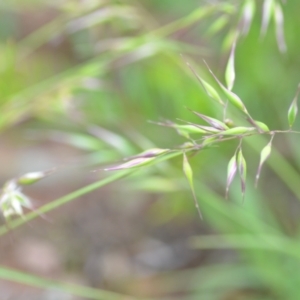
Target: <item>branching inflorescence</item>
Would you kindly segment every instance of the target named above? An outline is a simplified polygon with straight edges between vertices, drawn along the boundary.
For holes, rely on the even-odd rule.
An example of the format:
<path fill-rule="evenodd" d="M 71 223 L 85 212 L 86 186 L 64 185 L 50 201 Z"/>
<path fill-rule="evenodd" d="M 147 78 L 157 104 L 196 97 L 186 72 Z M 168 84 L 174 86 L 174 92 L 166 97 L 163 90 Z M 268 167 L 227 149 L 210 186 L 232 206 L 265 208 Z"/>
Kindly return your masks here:
<path fill-rule="evenodd" d="M 234 39 L 230 51 L 227 66 L 225 72 L 225 76 L 226 86 L 217 78 L 205 61 L 204 62 L 210 74 L 211 74 L 219 88 L 218 90 L 197 74 L 193 67 L 187 61 L 187 65 L 195 76 L 208 96 L 223 108 L 223 120 L 216 119 L 198 112 L 190 110 L 208 125 L 204 125 L 181 120 L 186 124 L 179 124 L 169 121 L 157 123 L 155 124 L 173 128 L 182 136 L 190 141 L 176 149 L 152 149 L 145 152 L 127 163 L 107 169 L 111 170 L 131 168 L 154 162 L 155 158 L 171 151 L 183 152 L 183 170 L 191 188 L 197 210 L 202 218 L 194 188 L 193 179 L 193 173 L 187 157 L 188 152 L 197 152 L 225 141 L 237 139 L 239 142 L 233 156 L 229 161 L 227 169 L 227 179 L 225 197 L 228 198 L 229 188 L 236 174 L 240 177 L 242 197 L 244 199 L 246 187 L 247 164 L 242 152 L 242 143 L 244 138 L 255 135 L 270 135 L 270 142 L 262 149 L 255 179 L 255 186 L 257 186 L 263 164 L 271 154 L 272 142 L 276 133 L 290 132 L 295 121 L 298 112 L 297 101 L 300 90 L 300 85 L 299 85 L 295 96 L 288 110 L 288 117 L 289 129 L 281 131 L 277 130 L 270 131 L 267 125 L 262 122 L 255 120 L 250 114 L 245 104 L 238 95 L 232 91 L 235 79 L 235 50 L 238 37 L 248 33 L 253 17 L 255 9 L 255 1 L 251 0 L 246 0 L 241 11 L 241 19 L 235 32 Z M 275 25 L 275 31 L 279 50 L 283 52 L 287 51 L 283 31 L 283 15 L 280 1 L 273 0 L 265 0 L 263 4 L 262 13 L 261 37 L 265 35 L 269 22 L 273 18 Z M 227 108 L 228 105 L 236 108 L 247 122 L 251 126 L 236 126 L 232 120 L 226 118 Z M 190 137 L 191 134 L 197 134 L 202 137 L 195 140 Z"/>
<path fill-rule="evenodd" d="M 284 131 L 274 130 L 270 131 L 267 125 L 254 119 L 239 96 L 232 91 L 235 79 L 235 50 L 238 39 L 248 33 L 255 13 L 256 5 L 256 0 L 245 0 L 240 7 L 240 15 L 237 26 L 230 28 L 224 42 L 230 48 L 228 61 L 225 73 L 226 86 L 217 78 L 205 61 L 206 66 L 219 88 L 218 90 L 200 76 L 196 72 L 188 62 L 187 64 L 209 97 L 223 108 L 223 119 L 219 120 L 196 111 L 190 110 L 208 125 L 205 125 L 184 121 L 185 124 L 179 124 L 169 121 L 155 124 L 173 128 L 182 136 L 188 139 L 188 142 L 174 149 L 165 149 L 153 148 L 133 157 L 123 164 L 107 168 L 108 171 L 136 168 L 155 163 L 163 159 L 168 159 L 178 154 L 183 154 L 183 171 L 189 183 L 199 215 L 202 218 L 193 183 L 193 172 L 188 160 L 188 153 L 196 153 L 204 149 L 229 140 L 239 139 L 238 145 L 227 167 L 227 179 L 225 197 L 228 198 L 229 188 L 236 174 L 240 175 L 242 198 L 244 199 L 246 184 L 247 164 L 243 155 L 242 146 L 243 139 L 249 136 L 262 134 L 270 136 L 270 141 L 261 151 L 255 183 L 257 185 L 263 165 L 271 153 L 272 142 L 276 133 L 283 132 L 290 132 L 295 121 L 298 110 L 297 101 L 300 90 L 300 84 L 294 98 L 288 110 L 288 117 L 289 129 Z M 0 196 L 0 211 L 7 220 L 14 215 L 23 216 L 23 208 L 32 209 L 31 201 L 21 192 L 22 185 L 31 184 L 47 176 L 50 172 L 34 172 L 9 181 L 3 186 Z M 272 0 L 263 0 L 262 9 L 261 37 L 265 35 L 270 22 L 273 18 L 275 29 L 275 33 L 279 50 L 284 53 L 287 49 L 283 31 L 284 20 L 282 5 L 286 1 Z M 223 16 L 219 16 L 210 28 L 209 33 L 216 33 L 224 28 L 229 22 L 232 7 L 222 3 Z M 235 107 L 249 124 L 251 126 L 236 126 L 232 120 L 226 117 L 228 105 Z M 214 6 L 202 11 L 201 16 L 203 17 L 213 11 Z M 172 30 L 177 23 L 162 30 Z M 196 134 L 201 138 L 194 139 L 189 136 Z"/>
<path fill-rule="evenodd" d="M 223 116 L 224 120 L 219 120 L 195 111 L 189 110 L 199 117 L 203 121 L 208 124 L 205 125 L 183 121 L 187 124 L 178 124 L 170 121 L 155 123 L 159 125 L 173 128 L 182 136 L 190 141 L 175 149 L 151 149 L 138 155 L 126 163 L 106 169 L 107 170 L 115 170 L 139 167 L 143 165 L 153 163 L 156 158 L 167 153 L 177 151 L 183 153 L 183 171 L 189 183 L 195 201 L 195 205 L 201 218 L 202 218 L 195 192 L 193 182 L 193 173 L 187 157 L 188 152 L 197 152 L 225 141 L 237 139 L 239 142 L 234 154 L 228 163 L 227 172 L 227 179 L 225 197 L 228 197 L 229 188 L 236 174 L 240 176 L 242 197 L 244 199 L 246 187 L 247 164 L 242 152 L 242 142 L 244 138 L 255 135 L 270 135 L 270 142 L 262 149 L 256 176 L 255 185 L 257 185 L 263 165 L 271 153 L 272 142 L 276 133 L 290 132 L 295 121 L 298 109 L 297 106 L 297 101 L 300 90 L 300 84 L 288 111 L 288 121 L 290 128 L 284 131 L 274 130 L 270 131 L 267 125 L 259 121 L 253 119 L 240 97 L 231 91 L 234 81 L 234 62 L 233 64 L 234 55 L 232 50 L 227 67 L 227 88 L 222 84 L 208 67 L 209 71 L 215 79 L 230 105 L 238 109 L 250 126 L 234 126 L 232 121 L 226 118 L 227 103 L 222 98 L 217 90 L 207 82 L 202 79 L 188 63 L 188 65 L 201 83 L 208 96 L 223 106 L 224 112 Z M 191 134 L 197 134 L 202 137 L 195 140 L 190 137 Z"/>

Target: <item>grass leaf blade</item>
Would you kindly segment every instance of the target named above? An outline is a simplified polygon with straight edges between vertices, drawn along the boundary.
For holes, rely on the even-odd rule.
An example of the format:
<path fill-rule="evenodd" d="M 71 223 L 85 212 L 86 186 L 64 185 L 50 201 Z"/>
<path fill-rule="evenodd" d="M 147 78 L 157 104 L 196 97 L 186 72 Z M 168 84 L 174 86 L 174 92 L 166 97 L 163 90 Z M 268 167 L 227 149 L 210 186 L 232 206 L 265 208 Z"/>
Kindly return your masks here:
<path fill-rule="evenodd" d="M 244 36 L 248 34 L 253 18 L 255 10 L 255 1 L 251 0 L 246 0 L 245 4 L 243 8 L 242 19 L 243 24 L 242 33 Z"/>
<path fill-rule="evenodd" d="M 235 79 L 235 69 L 234 65 L 235 57 L 235 48 L 236 44 L 234 43 L 231 49 L 228 62 L 227 65 L 225 73 L 225 77 L 227 85 L 228 90 L 230 90 L 231 91 L 233 87 Z"/>
<path fill-rule="evenodd" d="M 262 13 L 262 20 L 261 29 L 260 33 L 261 37 L 265 36 L 268 27 L 270 22 L 271 17 L 273 12 L 274 0 L 265 0 L 263 4 Z"/>
<path fill-rule="evenodd" d="M 279 50 L 283 53 L 287 51 L 287 48 L 284 35 L 284 28 L 283 30 L 284 22 L 284 16 L 282 10 L 282 9 L 279 3 L 276 3 L 274 8 L 274 12 L 275 28 L 277 42 Z"/>

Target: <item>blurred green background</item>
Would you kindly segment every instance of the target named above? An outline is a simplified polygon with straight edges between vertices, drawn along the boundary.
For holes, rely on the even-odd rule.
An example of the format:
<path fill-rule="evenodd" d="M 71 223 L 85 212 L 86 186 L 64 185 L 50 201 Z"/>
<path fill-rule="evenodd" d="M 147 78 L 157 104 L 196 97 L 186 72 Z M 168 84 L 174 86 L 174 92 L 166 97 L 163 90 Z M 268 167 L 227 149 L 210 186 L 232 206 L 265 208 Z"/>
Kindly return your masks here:
<path fill-rule="evenodd" d="M 221 119 L 223 110 L 207 96 L 186 62 L 214 86 L 213 81 L 202 62 L 204 58 L 222 82 L 234 31 L 241 26 L 245 1 L 97 0 L 31 0 L 0 1 L 0 175 L 2 182 L 28 172 L 58 167 L 56 174 L 24 190 L 37 207 L 108 175 L 103 169 L 150 148 L 175 148 L 187 141 L 170 128 L 158 126 L 154 122 L 186 120 L 193 123 L 199 120 L 188 108 Z M 274 140 L 272 154 L 263 170 L 258 188 L 253 187 L 260 151 L 268 142 L 268 137 L 260 136 L 245 139 L 243 151 L 248 165 L 247 193 L 243 204 L 238 180 L 234 181 L 230 191 L 230 200 L 224 200 L 227 165 L 237 146 L 237 141 L 232 141 L 200 153 L 189 160 L 194 172 L 195 189 L 205 220 L 200 221 L 186 180 L 182 171 L 182 158 L 177 157 L 140 170 L 129 177 L 102 188 L 47 214 L 47 220 L 40 218 L 0 238 L 0 287 L 2 299 L 111 299 L 106 296 L 93 296 L 94 289 L 80 295 L 75 287 L 84 286 L 120 293 L 115 299 L 127 299 L 123 294 L 141 298 L 174 299 L 222 299 L 226 300 L 257 299 L 299 299 L 300 272 L 299 213 L 300 185 L 299 169 L 300 165 L 299 140 L 296 134 L 277 134 Z M 267 124 L 271 130 L 288 129 L 287 112 L 300 80 L 299 1 L 290 0 L 285 4 L 274 0 L 283 10 L 287 51 L 281 54 L 276 43 L 275 24 L 271 21 L 265 37 L 260 36 L 263 1 L 249 1 L 257 5 L 249 32 L 238 40 L 236 51 L 236 82 L 233 90 L 241 97 L 254 118 Z M 55 285 L 48 280 L 72 284 L 71 288 Z M 227 112 L 238 123 L 237 111 Z M 40 278 L 46 279 L 44 288 L 38 288 Z M 22 272 L 9 277 L 10 268 Z M 299 131 L 299 120 L 293 128 Z"/>

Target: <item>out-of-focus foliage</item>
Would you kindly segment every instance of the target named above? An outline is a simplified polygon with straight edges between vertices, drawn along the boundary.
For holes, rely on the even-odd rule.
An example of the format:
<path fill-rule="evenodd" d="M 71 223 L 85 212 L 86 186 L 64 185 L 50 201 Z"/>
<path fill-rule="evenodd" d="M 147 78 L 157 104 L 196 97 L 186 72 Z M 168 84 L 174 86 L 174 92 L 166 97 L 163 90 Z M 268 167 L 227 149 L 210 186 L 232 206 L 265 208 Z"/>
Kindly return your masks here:
<path fill-rule="evenodd" d="M 79 1 L 16 0 L 0 2 L 0 127 L 5 143 L 16 145 L 22 150 L 9 159 L 13 162 L 28 146 L 40 153 L 27 163 L 25 173 L 59 162 L 61 168 L 79 169 L 81 181 L 71 172 L 63 178 L 57 170 L 48 189 L 42 187 L 38 199 L 56 199 L 55 189 L 60 187 L 66 194 L 75 187 L 69 182 L 84 184 L 95 178 L 108 176 L 104 169 L 127 163 L 123 161 L 150 148 L 172 149 L 184 144 L 188 135 L 197 140 L 197 134 L 177 129 L 183 136 L 177 135 L 174 129 L 154 124 L 170 122 L 188 125 L 180 120 L 196 123 L 200 118 L 188 109 L 222 120 L 223 108 L 216 93 L 223 93 L 203 63 L 204 58 L 225 87 L 225 76 L 230 89 L 241 98 L 252 118 L 264 122 L 272 130 L 289 129 L 287 115 L 299 81 L 299 53 L 300 41 L 298 37 L 300 2 L 295 0 L 249 1 L 93 0 Z M 299 212 L 300 187 L 299 172 L 300 160 L 297 135 L 286 134 L 273 138 L 271 156 L 264 164 L 257 190 L 253 187 L 262 149 L 269 143 L 269 139 L 259 135 L 243 141 L 243 159 L 248 162 L 247 189 L 243 206 L 238 181 L 226 178 L 227 166 L 238 144 L 230 141 L 218 147 L 211 147 L 187 159 L 193 171 L 193 186 L 204 220 L 200 222 L 182 167 L 182 158 L 175 158 L 141 168 L 124 181 L 114 183 L 112 188 L 70 204 L 79 207 L 74 216 L 66 209 L 56 221 L 48 225 L 47 241 L 64 253 L 59 274 L 50 274 L 65 282 L 70 274 L 76 274 L 79 283 L 141 297 L 167 297 L 176 299 L 297 299 L 300 276 Z M 0 278 L 44 288 L 40 297 L 49 298 L 56 289 L 82 297 L 101 299 L 101 293 L 46 281 L 21 273 L 17 275 L 2 267 Z M 19 166 L 11 166 L 16 175 L 8 168 L 1 172 L 3 183 L 9 178 L 16 178 L 25 171 Z M 38 157 L 50 147 L 64 147 L 52 152 L 49 164 L 38 164 Z M 61 161 L 61 157 L 67 159 L 69 152 L 63 155 L 61 149 L 78 151 L 75 161 Z M 235 41 L 234 75 L 227 59 Z M 293 113 L 289 118 L 294 130 L 299 130 L 299 122 Z M 229 109 L 228 119 L 240 118 L 239 110 Z M 230 185 L 229 201 L 225 200 L 226 179 Z M 2 260 L 1 264 L 12 267 L 16 264 Z M 98 203 L 88 210 L 88 200 Z M 81 256 L 74 250 L 72 242 L 81 250 Z M 200 76 L 204 89 L 192 70 Z M 72 299 L 59 294 L 56 299 Z M 30 242 L 30 229 L 26 227 L 27 237 Z M 9 160 L 3 153 L 2 162 Z M 72 239 L 72 233 L 79 242 Z"/>

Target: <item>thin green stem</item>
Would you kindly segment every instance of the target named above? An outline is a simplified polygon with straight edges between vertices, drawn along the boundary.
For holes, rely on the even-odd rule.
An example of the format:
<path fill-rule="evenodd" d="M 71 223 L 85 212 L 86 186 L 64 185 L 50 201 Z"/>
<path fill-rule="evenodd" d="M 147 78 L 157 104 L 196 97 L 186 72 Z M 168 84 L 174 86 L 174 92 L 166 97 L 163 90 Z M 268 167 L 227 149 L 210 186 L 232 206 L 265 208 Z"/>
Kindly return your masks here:
<path fill-rule="evenodd" d="M 20 218 L 14 220 L 9 223 L 9 228 L 6 226 L 0 226 L 0 236 L 6 234 L 10 229 L 14 229 L 34 219 L 42 214 L 48 213 L 48 212 L 61 206 L 84 195 L 89 193 L 99 188 L 117 180 L 125 177 L 138 170 L 140 167 L 131 168 L 118 171 L 112 175 L 108 177 L 101 180 L 79 189 L 69 194 L 59 198 L 25 215 Z M 148 166 L 152 165 L 159 162 L 170 159 L 181 154 L 183 151 L 173 151 L 169 153 L 156 158 L 155 160 L 148 164 Z"/>
<path fill-rule="evenodd" d="M 189 14 L 186 16 L 159 28 L 151 32 L 151 34 L 156 36 L 157 37 L 164 37 L 169 35 L 177 31 L 190 26 L 194 24 L 203 18 L 207 17 L 211 14 L 217 11 L 228 13 L 228 4 L 227 6 L 219 5 L 220 6 L 214 5 L 209 5 L 205 7 L 201 7 L 198 9 L 193 11 Z"/>
<path fill-rule="evenodd" d="M 137 300 L 137 298 L 126 295 L 118 294 L 113 292 L 97 289 L 92 288 L 90 287 L 71 284 L 50 280 L 45 279 L 10 269 L 6 267 L 0 266 L 0 277 L 2 280 L 6 280 L 23 284 L 39 288 L 57 290 L 86 299 L 103 300 Z"/>
<path fill-rule="evenodd" d="M 271 156 L 267 162 L 271 168 L 277 175 L 295 195 L 299 201 L 300 199 L 300 195 L 299 174 L 296 169 L 294 169 L 292 165 L 273 147 Z M 264 141 L 262 135 L 273 135 L 276 133 L 287 133 L 300 134 L 300 132 L 296 131 L 286 130 L 272 130 L 274 131 L 262 132 L 258 132 L 248 133 L 241 135 L 232 136 L 224 138 L 220 138 L 217 142 L 223 142 L 235 139 L 239 139 L 251 136 L 257 136 L 258 140 L 256 143 L 249 142 L 245 139 L 249 146 L 256 150 L 256 151 L 260 152 L 263 147 Z M 196 144 L 193 150 L 198 149 L 198 150 L 202 148 L 202 144 Z M 212 135 L 207 137 L 213 137 L 217 135 Z M 193 141 L 197 143 L 197 140 Z"/>
<path fill-rule="evenodd" d="M 222 236 L 218 235 L 213 235 L 197 236 L 190 238 L 190 243 L 193 248 L 204 249 L 224 249 L 228 248 L 239 249 L 262 249 L 271 251 L 284 253 L 294 257 L 298 259 L 300 258 L 299 248 L 299 244 L 293 240 L 279 235 L 267 234 L 264 233 L 260 234 L 227 234 Z"/>
<path fill-rule="evenodd" d="M 69 194 L 59 198 L 43 206 L 38 209 L 27 214 L 20 218 L 14 220 L 9 223 L 9 228 L 12 229 L 16 228 L 34 219 L 42 214 L 48 213 L 48 212 L 65 204 L 71 201 L 95 190 L 110 183 L 127 176 L 131 174 L 135 169 L 127 169 L 129 170 L 119 171 L 108 177 L 101 180 L 79 189 Z M 7 233 L 9 229 L 5 226 L 0 226 L 0 236 L 1 236 Z"/>
<path fill-rule="evenodd" d="M 204 7 L 206 8 L 201 7 L 201 8 L 189 14 L 189 15 L 170 23 L 155 30 L 151 33 L 158 37 L 163 37 L 171 34 L 179 30 L 180 29 L 190 26 L 204 17 L 208 15 L 214 11 L 215 7 L 211 6 Z"/>

